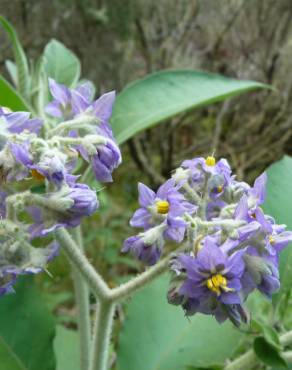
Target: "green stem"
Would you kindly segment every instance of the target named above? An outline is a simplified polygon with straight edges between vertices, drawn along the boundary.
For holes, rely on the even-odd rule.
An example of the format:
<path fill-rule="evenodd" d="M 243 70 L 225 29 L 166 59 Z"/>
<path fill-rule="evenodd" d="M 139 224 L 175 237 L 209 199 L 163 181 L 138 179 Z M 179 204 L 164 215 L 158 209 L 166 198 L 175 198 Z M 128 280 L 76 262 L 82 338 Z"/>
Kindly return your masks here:
<path fill-rule="evenodd" d="M 88 284 L 93 293 L 101 300 L 107 300 L 110 295 L 110 289 L 107 285 L 103 279 L 89 262 L 84 253 L 80 250 L 78 246 L 66 229 L 61 228 L 56 231 L 56 237 L 62 246 L 65 253 L 68 259 L 72 262 L 83 278 Z"/>
<path fill-rule="evenodd" d="M 90 366 L 89 370 L 106 370 L 108 367 L 110 338 L 113 324 L 113 319 L 115 308 L 115 304 L 111 302 L 104 300 L 106 301 L 100 301 L 96 311 L 96 319 L 94 336 L 92 344 L 92 349 L 91 354 L 92 354 Z"/>
<path fill-rule="evenodd" d="M 258 360 L 255 353 L 254 352 L 252 348 L 245 353 L 228 364 L 224 367 L 224 370 L 233 370 L 252 369 L 258 362 Z M 280 336 L 280 342 L 283 347 L 287 346 L 292 344 L 292 331 L 290 331 L 285 333 Z M 291 351 L 286 351 L 288 352 L 283 352 L 282 354 L 285 359 L 290 362 L 292 359 L 292 355 Z"/>
<path fill-rule="evenodd" d="M 225 365 L 224 370 L 235 370 L 252 369 L 252 368 L 257 362 L 257 358 L 253 350 L 251 349 L 239 357 L 237 358 L 226 366 Z"/>
<path fill-rule="evenodd" d="M 86 282 L 76 267 L 71 263 L 75 294 L 78 312 L 78 327 L 79 331 L 80 351 L 81 359 L 80 357 L 81 370 L 88 370 L 89 366 L 91 335 L 90 311 L 89 302 L 89 291 L 88 286 Z M 83 252 L 83 244 L 82 239 L 81 228 L 79 227 L 74 230 L 76 242 L 77 240 L 79 247 Z"/>
<path fill-rule="evenodd" d="M 66 131 L 79 128 L 84 129 L 85 125 L 89 125 L 96 124 L 99 122 L 98 118 L 97 118 L 93 116 L 88 116 L 84 115 L 79 117 L 78 117 L 71 120 L 68 120 L 58 124 L 54 129 L 50 130 L 49 135 L 51 137 L 52 137 L 63 132 L 64 131 Z"/>
<path fill-rule="evenodd" d="M 123 284 L 118 287 L 111 290 L 110 295 L 110 299 L 115 302 L 122 300 L 130 296 L 162 274 L 168 269 L 169 263 L 171 256 L 168 256 L 162 260 L 152 267 L 151 267 L 144 272 L 132 279 L 128 282 Z"/>

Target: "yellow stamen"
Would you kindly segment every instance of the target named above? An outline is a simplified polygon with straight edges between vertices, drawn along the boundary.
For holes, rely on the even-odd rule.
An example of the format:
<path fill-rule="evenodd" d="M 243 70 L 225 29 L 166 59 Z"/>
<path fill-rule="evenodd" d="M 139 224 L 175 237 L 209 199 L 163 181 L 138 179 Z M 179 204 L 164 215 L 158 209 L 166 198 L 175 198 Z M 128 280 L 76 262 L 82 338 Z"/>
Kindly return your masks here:
<path fill-rule="evenodd" d="M 206 284 L 208 288 L 209 289 L 214 292 L 218 295 L 220 295 L 221 291 L 220 289 L 224 290 L 225 291 L 230 291 L 230 290 L 227 286 L 227 281 L 225 277 L 220 274 L 216 274 L 216 275 L 211 276 L 211 278 L 207 279 Z"/>
<path fill-rule="evenodd" d="M 221 185 L 217 187 L 218 194 L 219 192 L 220 194 L 223 190 L 223 185 Z"/>
<path fill-rule="evenodd" d="M 275 240 L 273 236 L 271 235 L 269 235 L 268 239 L 270 244 L 274 244 L 275 242 Z"/>
<path fill-rule="evenodd" d="M 36 179 L 37 180 L 42 181 L 46 178 L 36 170 L 34 169 L 32 169 L 31 172 L 32 177 Z"/>
<path fill-rule="evenodd" d="M 205 160 L 206 165 L 209 166 L 215 166 L 216 162 L 216 159 L 212 156 L 208 156 Z"/>
<path fill-rule="evenodd" d="M 169 211 L 169 205 L 168 201 L 158 201 L 156 202 L 157 212 L 160 214 L 167 214 Z"/>

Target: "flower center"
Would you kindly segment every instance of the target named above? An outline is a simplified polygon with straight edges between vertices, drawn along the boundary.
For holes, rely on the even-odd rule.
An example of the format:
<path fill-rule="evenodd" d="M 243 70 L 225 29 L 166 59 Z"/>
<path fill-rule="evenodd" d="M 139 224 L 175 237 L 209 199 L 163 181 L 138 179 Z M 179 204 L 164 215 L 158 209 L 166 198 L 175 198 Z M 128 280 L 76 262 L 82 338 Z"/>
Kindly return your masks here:
<path fill-rule="evenodd" d="M 216 165 L 216 159 L 212 156 L 208 156 L 205 160 L 206 165 L 208 166 L 212 166 L 212 167 Z"/>
<path fill-rule="evenodd" d="M 223 276 L 221 274 L 217 274 L 212 276 L 206 281 L 206 282 L 208 289 L 209 289 L 214 292 L 218 295 L 220 295 L 221 291 L 220 289 L 224 290 L 225 292 L 228 288 L 227 287 L 227 279 Z"/>
<path fill-rule="evenodd" d="M 45 179 L 45 177 L 36 170 L 34 169 L 32 169 L 31 172 L 32 177 L 36 179 L 37 180 L 41 181 Z"/>
<path fill-rule="evenodd" d="M 157 212 L 160 214 L 167 214 L 169 211 L 169 202 L 167 201 L 158 201 L 156 202 Z"/>
<path fill-rule="evenodd" d="M 275 243 L 275 240 L 273 236 L 271 235 L 269 235 L 268 238 L 269 242 L 271 245 Z"/>

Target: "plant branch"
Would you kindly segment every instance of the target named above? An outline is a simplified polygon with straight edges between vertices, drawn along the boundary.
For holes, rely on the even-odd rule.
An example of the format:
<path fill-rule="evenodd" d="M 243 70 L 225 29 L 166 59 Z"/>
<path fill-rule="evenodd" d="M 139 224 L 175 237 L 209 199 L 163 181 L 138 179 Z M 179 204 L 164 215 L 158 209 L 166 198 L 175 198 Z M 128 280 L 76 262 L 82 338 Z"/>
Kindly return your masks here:
<path fill-rule="evenodd" d="M 99 121 L 97 117 L 83 115 L 76 118 L 59 123 L 54 129 L 50 130 L 49 135 L 51 137 L 61 133 L 61 132 L 78 128 L 84 129 L 85 125 L 90 125 L 98 123 Z"/>
<path fill-rule="evenodd" d="M 62 246 L 67 257 L 71 261 L 82 276 L 88 284 L 93 293 L 101 300 L 108 300 L 110 293 L 110 289 L 107 285 L 103 279 L 89 262 L 86 257 L 72 238 L 66 229 L 61 228 L 56 231 L 56 237 Z"/>
<path fill-rule="evenodd" d="M 91 336 L 90 310 L 89 303 L 89 290 L 86 282 L 76 267 L 71 262 L 72 273 L 74 285 L 75 296 L 77 305 L 78 313 L 78 326 L 79 332 L 80 352 L 81 356 L 80 360 L 81 370 L 88 370 L 89 366 Z M 75 238 L 78 244 L 81 251 L 83 252 L 83 244 L 81 230 L 80 226 L 74 230 Z"/>
<path fill-rule="evenodd" d="M 111 302 L 105 301 L 100 301 L 98 306 L 96 310 L 96 317 L 95 330 L 92 344 L 91 353 L 91 357 L 90 366 L 89 370 L 107 370 L 108 358 L 108 352 L 113 322 L 113 318 L 115 309 L 115 304 Z"/>
<path fill-rule="evenodd" d="M 115 302 L 122 300 L 130 296 L 147 284 L 149 283 L 165 272 L 167 270 L 171 256 L 171 254 L 163 259 L 155 265 L 151 267 L 144 272 L 127 282 L 123 284 L 118 287 L 111 290 L 110 295 L 110 299 Z"/>
<path fill-rule="evenodd" d="M 258 360 L 256 355 L 253 350 L 252 348 L 245 353 L 228 364 L 224 367 L 224 370 L 234 370 L 251 369 L 257 364 Z M 280 336 L 280 342 L 283 347 L 287 346 L 292 344 L 292 330 L 290 331 L 285 333 Z M 283 352 L 282 355 L 287 361 L 291 361 L 292 357 L 292 352 L 290 351 L 286 351 L 288 352 Z"/>

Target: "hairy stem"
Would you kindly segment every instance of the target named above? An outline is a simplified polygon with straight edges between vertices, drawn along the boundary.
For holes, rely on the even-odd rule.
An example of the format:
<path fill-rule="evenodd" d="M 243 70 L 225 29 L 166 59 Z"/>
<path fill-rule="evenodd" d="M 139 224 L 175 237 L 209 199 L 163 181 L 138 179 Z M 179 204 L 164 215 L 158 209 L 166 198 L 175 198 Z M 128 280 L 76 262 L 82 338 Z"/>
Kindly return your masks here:
<path fill-rule="evenodd" d="M 89 304 L 89 291 L 88 286 L 86 282 L 76 267 L 71 263 L 75 294 L 78 312 L 78 325 L 79 333 L 80 351 L 81 357 L 80 362 L 81 370 L 88 370 L 89 368 L 90 349 L 91 337 L 90 309 Z M 74 230 L 75 238 L 78 243 L 80 250 L 83 251 L 83 246 L 81 230 L 80 226 Z"/>
<path fill-rule="evenodd" d="M 50 130 L 49 135 L 51 137 L 61 133 L 64 131 L 69 131 L 73 129 L 79 128 L 84 129 L 85 125 L 89 125 L 96 124 L 99 122 L 98 118 L 94 116 L 89 116 L 83 115 L 78 117 L 71 120 L 68 120 L 57 125 L 54 129 Z"/>
<path fill-rule="evenodd" d="M 239 357 L 234 360 L 224 367 L 224 370 L 233 370 L 252 369 L 258 362 L 258 360 L 255 353 L 254 352 L 252 348 L 245 353 Z M 280 336 L 280 342 L 283 347 L 287 346 L 292 344 L 292 331 L 290 331 L 285 333 Z M 292 355 L 291 351 L 286 351 L 288 352 L 283 352 L 282 355 L 286 360 L 290 362 L 292 359 Z"/>
<path fill-rule="evenodd" d="M 115 304 L 105 300 L 100 301 L 96 311 L 96 317 L 95 330 L 92 344 L 91 355 L 91 359 L 90 366 L 89 370 L 107 370 L 108 361 L 110 338 L 112 329 L 114 312 L 115 308 Z"/>
<path fill-rule="evenodd" d="M 62 246 L 65 253 L 69 260 L 72 262 L 83 278 L 88 284 L 93 293 L 100 299 L 108 300 L 111 291 L 103 279 L 89 262 L 86 257 L 72 238 L 66 229 L 61 228 L 56 231 L 56 237 Z"/>
<path fill-rule="evenodd" d="M 118 287 L 111 290 L 110 295 L 110 299 L 115 302 L 122 300 L 130 296 L 149 283 L 165 272 L 168 268 L 169 262 L 171 255 L 162 260 L 152 267 L 151 267 L 144 272 L 129 281 L 129 282 L 125 283 Z"/>
<path fill-rule="evenodd" d="M 226 366 L 225 366 L 224 370 L 235 370 L 252 369 L 252 368 L 257 362 L 257 358 L 253 350 L 251 349 L 239 357 L 237 358 Z"/>

